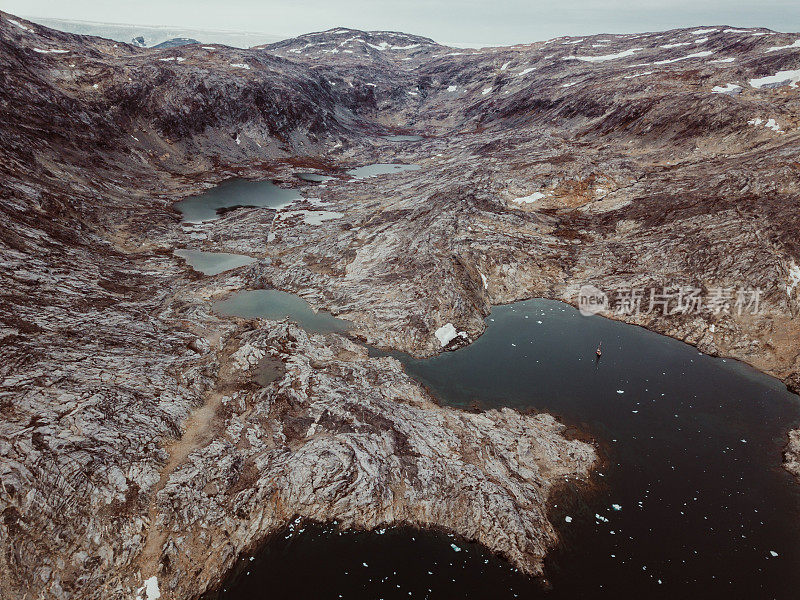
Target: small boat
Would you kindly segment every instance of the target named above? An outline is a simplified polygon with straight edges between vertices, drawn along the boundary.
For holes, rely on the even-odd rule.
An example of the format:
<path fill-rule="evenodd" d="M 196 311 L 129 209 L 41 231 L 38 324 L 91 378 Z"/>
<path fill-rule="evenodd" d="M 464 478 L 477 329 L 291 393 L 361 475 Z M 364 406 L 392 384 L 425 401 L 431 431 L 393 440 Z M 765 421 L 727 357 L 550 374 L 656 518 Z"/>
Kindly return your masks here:
<path fill-rule="evenodd" d="M 602 343 L 601 341 L 596 350 L 596 354 L 598 358 L 599 357 L 602 355 L 601 345 L 602 347 Z"/>

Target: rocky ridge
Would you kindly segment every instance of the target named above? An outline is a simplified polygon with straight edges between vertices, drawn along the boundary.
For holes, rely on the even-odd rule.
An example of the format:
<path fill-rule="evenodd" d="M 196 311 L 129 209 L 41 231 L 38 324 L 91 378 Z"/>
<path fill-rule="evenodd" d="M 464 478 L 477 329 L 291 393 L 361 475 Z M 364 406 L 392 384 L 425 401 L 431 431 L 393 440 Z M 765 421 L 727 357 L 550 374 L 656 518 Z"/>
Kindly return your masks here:
<path fill-rule="evenodd" d="M 155 579 L 163 597 L 192 597 L 219 583 L 234 559 L 296 515 L 365 527 L 395 522 L 442 526 L 485 543 L 531 573 L 541 573 L 541 558 L 556 538 L 544 508 L 549 488 L 565 476 L 585 477 L 595 457 L 590 446 L 562 438 L 553 419 L 499 410 L 474 416 L 439 407 L 390 360 L 368 359 L 359 347 L 339 336 L 317 337 L 284 323 L 223 320 L 209 313 L 207 301 L 247 287 L 276 286 L 355 322 L 355 336 L 377 346 L 427 355 L 443 350 L 435 332 L 448 324 L 465 334 L 447 348 L 479 336 L 491 305 L 539 295 L 574 302 L 581 282 L 603 287 L 669 285 L 763 287 L 763 313 L 741 317 L 731 314 L 616 315 L 716 353 L 741 358 L 798 388 L 798 266 L 797 64 L 796 35 L 716 27 L 627 36 L 570 37 L 517 47 L 459 51 L 407 34 L 334 30 L 250 50 L 192 44 L 158 51 L 61 33 L 0 12 L 0 108 L 5 126 L 0 144 L 3 277 L 2 327 L 2 508 L 0 585 L 14 596 L 146 597 Z M 294 174 L 311 170 L 336 175 L 336 180 L 302 189 L 305 199 L 283 210 L 241 209 L 202 225 L 181 226 L 170 204 L 230 176 L 270 178 L 284 185 L 300 185 Z M 176 246 L 235 252 L 257 257 L 257 263 L 216 277 L 200 278 L 170 254 Z M 419 171 L 360 180 L 346 176 L 347 168 L 376 161 L 419 163 Z M 382 135 L 419 132 L 424 139 L 398 145 Z M 304 216 L 322 210 L 344 216 L 311 223 Z"/>

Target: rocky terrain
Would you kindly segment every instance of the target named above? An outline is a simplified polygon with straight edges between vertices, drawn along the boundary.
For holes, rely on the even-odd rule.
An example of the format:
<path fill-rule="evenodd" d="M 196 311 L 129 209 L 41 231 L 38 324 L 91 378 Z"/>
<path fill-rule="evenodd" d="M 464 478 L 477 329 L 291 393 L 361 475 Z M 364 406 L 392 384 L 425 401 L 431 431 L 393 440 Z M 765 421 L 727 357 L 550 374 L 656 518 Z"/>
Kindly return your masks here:
<path fill-rule="evenodd" d="M 237 557 L 297 516 L 367 528 L 394 523 L 439 526 L 480 541 L 531 574 L 542 574 L 542 558 L 557 537 L 547 518 L 547 495 L 556 481 L 585 478 L 597 458 L 591 445 L 562 437 L 562 426 L 546 415 L 523 415 L 507 410 L 473 414 L 440 407 L 391 359 L 368 358 L 363 347 L 339 335 L 315 336 L 285 322 L 224 319 L 211 314 L 209 301 L 240 289 L 275 286 L 354 322 L 354 339 L 424 357 L 475 340 L 492 305 L 540 295 L 576 304 L 579 287 L 589 282 L 608 292 L 634 287 L 761 288 L 760 312 L 730 310 L 610 315 L 686 341 L 706 352 L 736 357 L 800 389 L 800 285 L 798 121 L 799 35 L 719 26 L 637 35 L 603 35 L 476 50 L 453 49 L 410 34 L 336 29 L 248 50 L 196 44 L 150 49 L 54 31 L 0 12 L 0 252 L 2 259 L 0 430 L 0 591 L 13 598 L 192 598 L 219 584 Z M 240 209 L 200 225 L 182 225 L 173 203 L 234 175 L 301 187 L 303 199 L 282 210 Z M 204 278 L 171 254 L 177 247 L 250 254 L 255 264 Z M 372 162 L 413 162 L 420 170 L 355 180 L 345 171 Z M 304 184 L 295 175 L 309 170 L 336 177 L 323 184 Z M 393 142 L 386 134 L 418 133 L 419 141 Z M 786 464 L 797 473 L 797 433 Z"/>

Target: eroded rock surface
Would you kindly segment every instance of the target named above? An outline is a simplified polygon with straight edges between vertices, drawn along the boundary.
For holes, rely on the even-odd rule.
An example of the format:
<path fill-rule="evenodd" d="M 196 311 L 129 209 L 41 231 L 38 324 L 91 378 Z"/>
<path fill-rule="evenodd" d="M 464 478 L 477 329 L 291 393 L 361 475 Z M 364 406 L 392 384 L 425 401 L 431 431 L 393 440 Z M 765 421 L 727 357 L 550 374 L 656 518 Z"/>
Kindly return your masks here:
<path fill-rule="evenodd" d="M 439 407 L 389 359 L 371 359 L 345 338 L 310 336 L 287 323 L 239 321 L 212 316 L 208 302 L 240 289 L 273 285 L 355 322 L 354 334 L 369 343 L 425 356 L 474 340 L 491 305 L 540 295 L 574 303 L 582 282 L 608 289 L 633 286 L 762 287 L 761 314 L 615 315 L 720 354 L 743 359 L 797 388 L 800 384 L 800 284 L 797 50 L 791 48 L 796 35 L 718 27 L 639 35 L 566 38 L 508 48 L 458 50 L 407 34 L 335 30 L 249 50 L 188 45 L 156 51 L 61 33 L 0 12 L 0 253 L 2 260 L 0 431 L 0 586 L 9 597 L 143 598 L 156 585 L 164 598 L 191 597 L 219 583 L 239 551 L 250 549 L 296 514 L 362 527 L 394 522 L 438 525 L 480 540 L 530 573 L 540 573 L 543 553 L 555 541 L 544 503 L 553 482 L 585 475 L 595 459 L 590 445 L 564 439 L 552 418 L 499 411 L 471 415 Z M 236 175 L 301 187 L 304 199 L 282 210 L 237 209 L 203 225 L 181 226 L 173 202 Z M 247 254 L 257 262 L 213 277 L 199 277 L 171 253 L 177 247 Z M 345 171 L 374 161 L 420 164 L 418 171 L 355 180 Z M 323 184 L 303 184 L 296 173 L 313 171 L 335 176 Z M 421 133 L 420 141 L 392 142 L 387 133 Z M 786 456 L 790 470 L 796 459 L 796 434 Z"/>

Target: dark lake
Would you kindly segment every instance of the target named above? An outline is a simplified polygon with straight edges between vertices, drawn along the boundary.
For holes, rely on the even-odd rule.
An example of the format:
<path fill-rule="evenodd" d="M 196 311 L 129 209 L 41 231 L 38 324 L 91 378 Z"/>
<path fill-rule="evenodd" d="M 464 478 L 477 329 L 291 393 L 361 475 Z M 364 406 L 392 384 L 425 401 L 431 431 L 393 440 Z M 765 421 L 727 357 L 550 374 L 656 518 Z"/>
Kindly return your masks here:
<path fill-rule="evenodd" d="M 281 208 L 302 197 L 298 190 L 281 188 L 269 181 L 253 181 L 242 179 L 230 179 L 198 195 L 187 198 L 177 203 L 175 207 L 182 213 L 184 222 L 193 223 L 198 223 L 218 218 L 221 210 L 231 209 L 238 207 L 258 207 Z"/>
<path fill-rule="evenodd" d="M 549 591 L 477 545 L 439 532 L 422 532 L 408 528 L 368 533 L 338 532 L 333 526 L 298 523 L 275 537 L 227 583 L 221 597 L 228 599 L 293 598 L 549 598 L 553 599 L 632 598 L 710 598 L 795 599 L 800 589 L 800 487 L 780 466 L 787 430 L 800 423 L 800 401 L 779 382 L 737 362 L 701 355 L 695 348 L 640 328 L 596 317 L 584 317 L 573 308 L 554 301 L 532 300 L 494 308 L 485 334 L 468 347 L 424 361 L 397 354 L 411 375 L 426 385 L 442 403 L 460 407 L 507 406 L 551 412 L 595 437 L 607 462 L 594 477 L 599 489 L 583 495 L 567 488 L 557 497 L 551 515 L 563 540 L 546 561 Z M 593 351 L 602 339 L 604 354 L 598 362 Z"/>

